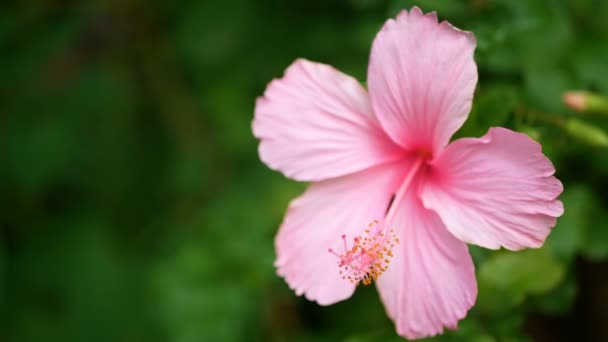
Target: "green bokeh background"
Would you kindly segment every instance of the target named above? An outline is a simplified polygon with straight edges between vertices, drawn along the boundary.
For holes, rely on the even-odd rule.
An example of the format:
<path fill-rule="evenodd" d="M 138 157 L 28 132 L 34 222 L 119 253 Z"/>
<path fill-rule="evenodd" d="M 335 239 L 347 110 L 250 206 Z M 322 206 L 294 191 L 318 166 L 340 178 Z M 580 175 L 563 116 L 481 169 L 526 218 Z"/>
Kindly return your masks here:
<path fill-rule="evenodd" d="M 351 300 L 323 308 L 294 295 L 275 273 L 273 238 L 289 201 L 307 186 L 287 179 L 260 163 L 250 127 L 255 97 L 298 56 L 331 64 L 365 82 L 369 47 L 385 19 L 415 4 L 477 35 L 479 82 L 471 116 L 458 136 L 481 136 L 491 126 L 504 126 L 528 133 L 542 143 L 566 189 L 562 198 L 567 210 L 542 249 L 519 252 L 489 251 L 471 246 L 477 268 L 479 299 L 457 332 L 450 332 L 432 341 L 608 341 L 608 150 L 599 146 L 589 129 L 608 130 L 608 115 L 582 116 L 567 109 L 561 102 L 561 93 L 572 88 L 608 93 L 608 1 L 598 0 L 438 0 L 416 1 L 388 0 L 307 1 L 249 0 L 147 1 L 141 0 L 79 1 L 5 0 L 0 6 L 0 341 L 352 341 L 399 340 L 372 286 L 359 289 Z M 577 117 L 590 126 L 571 131 L 566 123 Z"/>

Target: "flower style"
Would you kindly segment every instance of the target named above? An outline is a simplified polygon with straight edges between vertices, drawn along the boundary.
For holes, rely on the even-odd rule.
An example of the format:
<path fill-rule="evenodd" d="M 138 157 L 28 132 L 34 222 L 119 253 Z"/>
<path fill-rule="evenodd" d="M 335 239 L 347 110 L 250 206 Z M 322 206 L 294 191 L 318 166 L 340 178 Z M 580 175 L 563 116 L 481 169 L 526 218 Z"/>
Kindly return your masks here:
<path fill-rule="evenodd" d="M 359 282 L 367 284 L 374 280 L 389 316 L 395 323 L 398 334 L 408 338 L 419 338 L 439 334 L 446 328 L 454 329 L 475 302 L 477 291 L 474 267 L 466 242 L 492 249 L 503 247 L 512 250 L 541 246 L 564 209 L 558 198 L 563 188 L 550 161 L 542 154 L 540 145 L 526 135 L 503 128 L 492 128 L 482 138 L 464 138 L 448 143 L 469 115 L 478 72 L 473 57 L 476 42 L 472 33 L 458 30 L 445 21 L 439 23 L 435 13 L 423 14 L 418 7 L 387 21 L 373 42 L 368 71 L 368 92 L 354 79 L 329 66 L 300 59 L 292 64 L 281 79 L 273 80 L 256 103 L 253 133 L 260 140 L 259 153 L 263 162 L 294 180 L 313 182 L 305 193 L 291 202 L 275 241 L 278 272 L 296 293 L 322 305 L 329 305 L 350 297 Z M 375 220 L 379 222 L 368 229 L 366 224 Z"/>

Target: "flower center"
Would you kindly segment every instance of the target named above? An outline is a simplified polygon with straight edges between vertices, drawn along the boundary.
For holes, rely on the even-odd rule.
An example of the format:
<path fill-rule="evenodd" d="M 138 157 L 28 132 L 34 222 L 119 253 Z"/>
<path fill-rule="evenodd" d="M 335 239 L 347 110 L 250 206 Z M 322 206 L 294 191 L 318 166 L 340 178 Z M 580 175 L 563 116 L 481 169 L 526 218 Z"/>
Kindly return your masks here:
<path fill-rule="evenodd" d="M 393 257 L 392 248 L 400 242 L 392 229 L 386 232 L 378 226 L 378 221 L 373 221 L 364 232 L 363 236 L 354 237 L 352 248 L 348 249 L 347 239 L 346 235 L 342 235 L 344 250 L 344 254 L 339 254 L 329 248 L 329 252 L 335 255 L 339 260 L 338 265 L 342 278 L 358 285 L 362 283 L 365 285 L 369 285 L 388 269 L 389 261 Z M 391 235 L 390 238 L 387 233 Z"/>
<path fill-rule="evenodd" d="M 417 156 L 421 159 L 427 161 L 432 160 L 433 158 L 433 154 L 430 150 L 424 149 L 418 149 L 416 152 Z"/>

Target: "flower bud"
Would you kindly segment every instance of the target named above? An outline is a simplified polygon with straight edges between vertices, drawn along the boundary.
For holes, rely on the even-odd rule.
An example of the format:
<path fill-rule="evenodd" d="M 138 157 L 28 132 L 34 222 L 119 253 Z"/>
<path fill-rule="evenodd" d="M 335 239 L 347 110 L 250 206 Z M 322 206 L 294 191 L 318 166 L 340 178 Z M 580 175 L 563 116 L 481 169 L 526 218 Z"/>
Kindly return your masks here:
<path fill-rule="evenodd" d="M 563 94 L 562 99 L 565 104 L 570 108 L 578 112 L 599 112 L 608 114 L 608 98 L 590 92 L 582 91 L 568 91 Z"/>
<path fill-rule="evenodd" d="M 573 137 L 593 146 L 600 147 L 608 147 L 608 135 L 601 129 L 597 127 L 576 118 L 572 118 L 567 120 L 564 126 L 565 130 L 569 134 Z"/>

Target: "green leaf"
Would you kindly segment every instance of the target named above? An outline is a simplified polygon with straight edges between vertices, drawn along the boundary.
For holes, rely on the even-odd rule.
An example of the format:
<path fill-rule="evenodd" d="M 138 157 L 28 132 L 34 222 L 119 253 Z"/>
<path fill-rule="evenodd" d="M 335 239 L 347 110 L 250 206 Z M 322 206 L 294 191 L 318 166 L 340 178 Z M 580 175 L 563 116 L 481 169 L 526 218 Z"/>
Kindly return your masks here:
<path fill-rule="evenodd" d="M 592 212 L 590 215 L 589 225 L 587 227 L 586 237 L 583 244 L 581 253 L 587 258 L 594 261 L 604 261 L 608 256 L 608 216 L 601 206 L 596 205 L 592 208 Z"/>
<path fill-rule="evenodd" d="M 484 127 L 497 126 L 504 126 L 510 114 L 514 109 L 518 102 L 520 97 L 518 90 L 514 85 L 506 83 L 494 83 L 480 90 L 474 99 L 474 109 L 470 116 L 469 120 L 473 119 L 477 121 L 479 125 Z"/>
<path fill-rule="evenodd" d="M 608 257 L 608 217 L 595 193 L 586 186 L 581 184 L 575 184 L 567 187 L 560 198 L 564 204 L 565 211 L 563 216 L 559 218 L 547 240 L 547 246 L 558 259 L 569 262 L 578 251 L 588 259 L 600 261 Z"/>
<path fill-rule="evenodd" d="M 527 99 L 532 106 L 541 110 L 556 113 L 564 112 L 567 109 L 561 101 L 562 94 L 567 91 L 572 89 L 576 89 L 578 86 L 573 77 L 560 66 L 543 64 L 533 64 L 526 67 L 525 72 L 525 89 Z"/>
<path fill-rule="evenodd" d="M 390 9 L 390 14 L 395 14 L 404 9 L 409 10 L 411 7 L 416 6 L 420 7 L 424 12 L 435 11 L 443 18 L 448 18 L 453 21 L 456 18 L 464 16 L 472 9 L 463 1 L 454 1 L 432 0 L 397 0 L 392 2 Z"/>
<path fill-rule="evenodd" d="M 568 262 L 572 259 L 583 243 L 585 239 L 590 213 L 595 202 L 595 198 L 589 188 L 583 185 L 572 185 L 565 188 L 564 192 L 560 197 L 565 209 L 563 216 L 557 219 L 557 223 L 547 239 L 546 244 L 547 248 L 560 260 Z"/>
<path fill-rule="evenodd" d="M 564 267 L 554 259 L 550 253 L 543 249 L 519 251 L 517 252 L 499 252 L 487 260 L 480 268 L 478 274 L 479 289 L 478 304 L 481 310 L 488 312 L 504 312 L 522 303 L 527 296 L 533 294 L 542 294 L 558 285 L 563 278 L 565 273 Z"/>
<path fill-rule="evenodd" d="M 494 336 L 490 335 L 481 322 L 473 316 L 469 316 L 458 323 L 458 329 L 454 331 L 452 330 L 446 330 L 444 334 L 431 338 L 422 340 L 424 341 L 433 342 L 494 342 L 498 341 Z"/>
<path fill-rule="evenodd" d="M 565 281 L 557 287 L 541 296 L 535 297 L 532 300 L 534 308 L 543 313 L 554 315 L 563 315 L 569 312 L 576 297 L 577 291 L 577 286 L 576 279 L 572 274 L 566 278 Z"/>
<path fill-rule="evenodd" d="M 586 36 L 581 42 L 579 46 L 573 53 L 572 67 L 577 76 L 582 81 L 581 85 L 583 89 L 595 89 L 605 94 L 608 94 L 608 65 L 605 60 L 608 60 L 608 51 L 604 39 L 594 39 Z"/>

